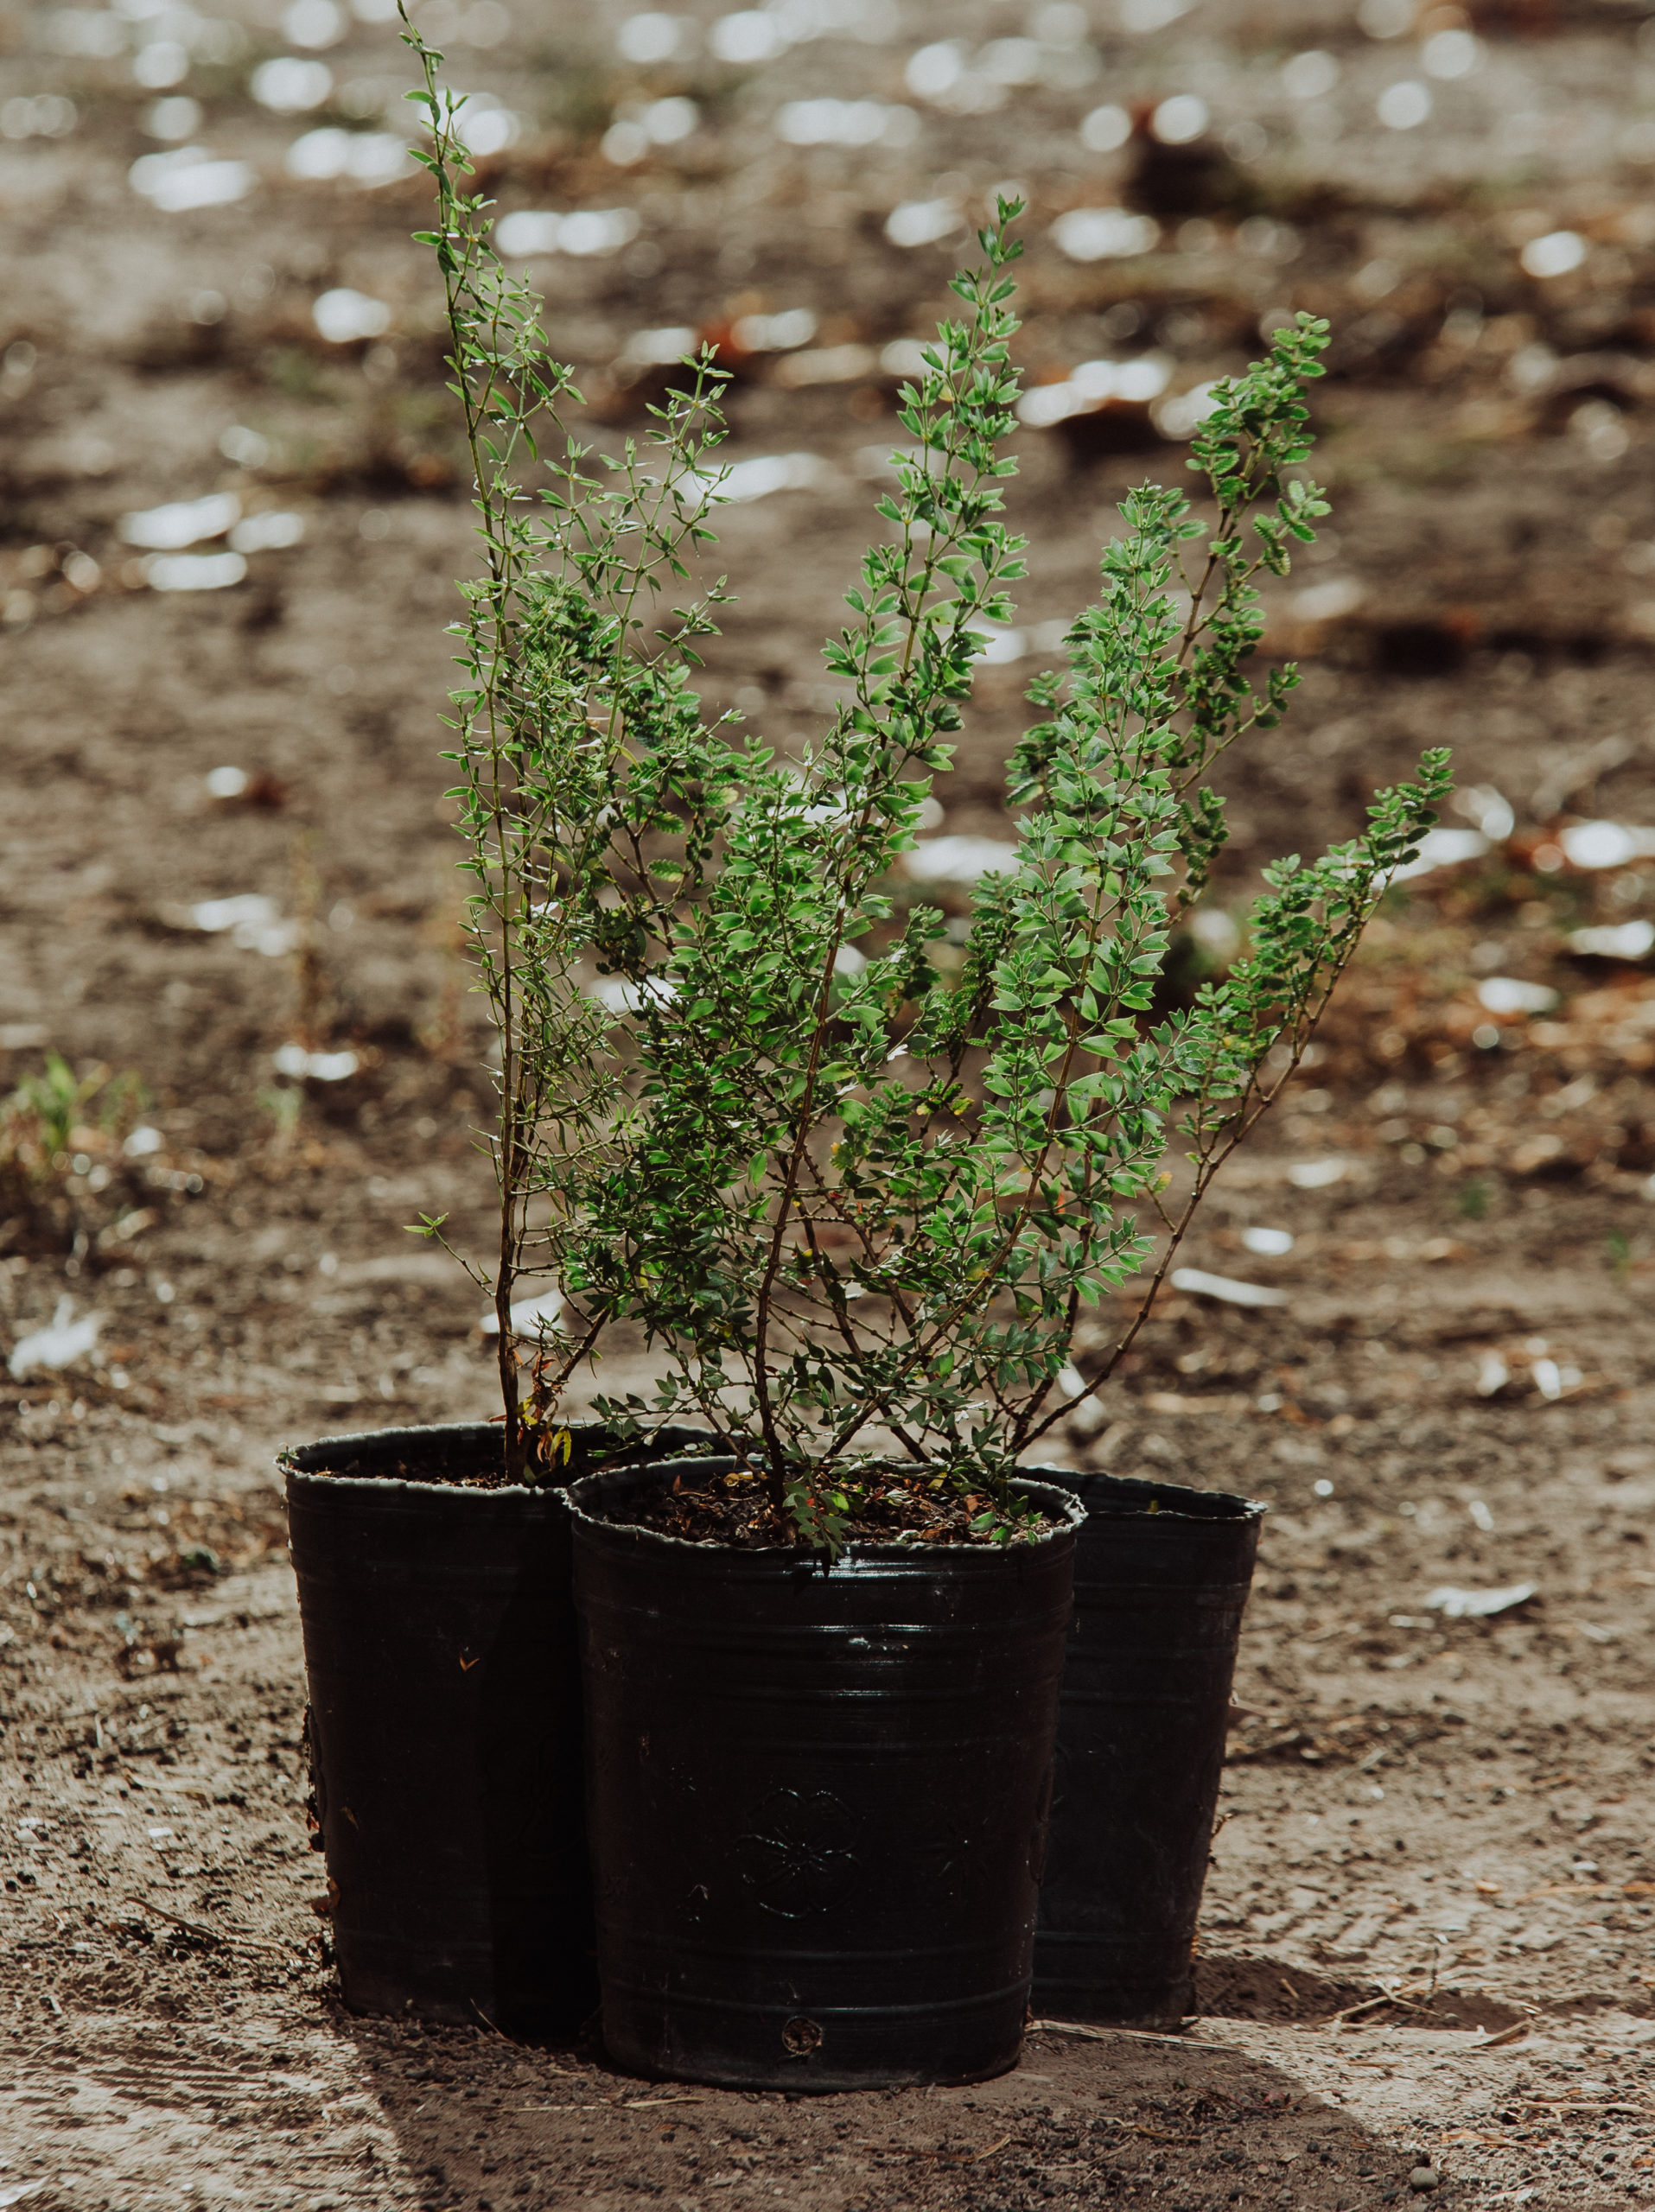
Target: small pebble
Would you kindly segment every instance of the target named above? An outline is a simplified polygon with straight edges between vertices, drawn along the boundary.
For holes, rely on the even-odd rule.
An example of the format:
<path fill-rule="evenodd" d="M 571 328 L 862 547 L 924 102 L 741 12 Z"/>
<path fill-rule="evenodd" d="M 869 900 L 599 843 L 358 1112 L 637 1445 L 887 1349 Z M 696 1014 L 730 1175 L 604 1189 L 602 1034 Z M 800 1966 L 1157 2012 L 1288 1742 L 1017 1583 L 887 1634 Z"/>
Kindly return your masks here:
<path fill-rule="evenodd" d="M 1424 2192 L 1436 2190 L 1442 2178 L 1442 2173 L 1429 2165 L 1421 2165 L 1413 2169 L 1409 2175 L 1409 2184 L 1415 2191 Z"/>

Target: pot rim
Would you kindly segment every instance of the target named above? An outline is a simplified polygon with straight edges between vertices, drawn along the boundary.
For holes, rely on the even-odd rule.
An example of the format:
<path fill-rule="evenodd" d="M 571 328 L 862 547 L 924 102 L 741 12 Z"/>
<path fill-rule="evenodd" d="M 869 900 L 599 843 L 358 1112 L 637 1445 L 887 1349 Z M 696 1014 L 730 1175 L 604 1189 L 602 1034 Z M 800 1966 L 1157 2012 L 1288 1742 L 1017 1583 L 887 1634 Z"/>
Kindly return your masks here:
<path fill-rule="evenodd" d="M 720 1559 L 767 1567 L 816 1567 L 827 1561 L 826 1553 L 780 1545 L 741 1548 L 673 1535 L 638 1523 L 605 1519 L 586 1510 L 592 1484 L 626 1477 L 638 1482 L 688 1470 L 725 1471 L 739 1464 L 731 1455 L 709 1455 L 695 1458 L 683 1457 L 595 1471 L 567 1485 L 565 1494 L 572 1520 L 608 1537 L 633 1539 L 642 1547 L 659 1546 L 684 1553 L 697 1560 Z M 833 1573 L 855 1561 L 971 1561 L 974 1571 L 994 1560 L 1015 1562 L 1075 1540 L 1087 1516 L 1083 1503 L 1059 1484 L 1022 1479 L 1027 1471 L 1013 1469 L 1013 1479 L 1019 1492 L 1034 1494 L 1058 1523 L 1041 1535 L 1000 1545 L 851 1541 L 831 1567 Z"/>
<path fill-rule="evenodd" d="M 1072 1485 L 1089 1519 L 1163 1518 L 1218 1526 L 1258 1521 L 1271 1510 L 1270 1502 L 1247 1497 L 1240 1493 L 1169 1482 L 1150 1477 L 1118 1475 L 1104 1469 L 1080 1470 L 1046 1466 L 1029 1470 L 1052 1477 L 1062 1488 Z M 1152 1516 L 1139 1503 L 1129 1503 L 1123 1496 L 1117 1507 L 1102 1499 L 1094 1503 L 1085 1498 L 1079 1486 L 1098 1482 L 1118 1485 L 1121 1491 L 1132 1491 L 1155 1498 L 1157 1509 Z M 1192 1511 L 1175 1502 L 1183 1498 L 1199 1498 L 1227 1510 Z"/>
<path fill-rule="evenodd" d="M 423 1480 L 391 1472 L 354 1471 L 347 1475 L 301 1462 L 323 1453 L 371 1446 L 392 1448 L 404 1442 L 415 1446 L 445 1440 L 499 1440 L 501 1432 L 499 1421 L 493 1420 L 400 1426 L 318 1438 L 309 1444 L 283 1446 L 272 1463 L 287 1481 L 325 1484 L 330 1494 L 359 1490 L 381 1497 L 398 1491 L 426 1499 L 439 1497 L 479 1501 L 544 1501 L 563 1495 L 568 1486 L 563 1483 L 512 1484 L 479 1489 L 465 1484 Z M 594 1418 L 562 1424 L 576 1433 L 604 1431 L 610 1425 Z"/>

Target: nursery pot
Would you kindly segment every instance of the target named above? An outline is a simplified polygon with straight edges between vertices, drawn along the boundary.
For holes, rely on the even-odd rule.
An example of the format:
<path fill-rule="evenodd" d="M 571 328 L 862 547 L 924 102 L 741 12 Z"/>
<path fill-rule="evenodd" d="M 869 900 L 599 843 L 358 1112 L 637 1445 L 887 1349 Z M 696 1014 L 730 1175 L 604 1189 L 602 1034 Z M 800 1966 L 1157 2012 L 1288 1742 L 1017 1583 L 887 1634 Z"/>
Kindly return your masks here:
<path fill-rule="evenodd" d="M 329 1438 L 282 1455 L 305 1649 L 317 1847 L 326 1851 L 334 1944 L 346 2003 L 353 2009 L 555 2035 L 576 2031 L 595 2003 L 582 1798 L 582 1723 L 566 1499 L 554 1487 L 461 1487 L 500 1465 L 499 1426 L 472 1423 Z M 582 1474 L 604 1458 L 608 1431 L 594 1424 L 575 1426 L 570 1473 Z M 696 1431 L 670 1431 L 668 1449 L 703 1443 Z"/>
<path fill-rule="evenodd" d="M 1232 1681 L 1264 1506 L 1237 1497 L 1105 1475 L 1065 1475 L 1042 1468 L 1041 1476 L 1066 1486 L 1086 1511 L 1077 1542 L 1073 1615 L 1061 1696 L 1053 1811 L 1035 1948 L 1034 2004 L 1037 2015 L 1079 2021 L 1174 2023 L 1190 2010 L 1194 1940 L 1224 1756 Z"/>
<path fill-rule="evenodd" d="M 623 1522 L 628 1499 L 646 1484 L 724 1473 L 724 1459 L 595 1476 L 572 1485 L 576 1586 L 587 1701 L 589 1792 L 603 2038 L 614 2059 L 642 2075 L 738 2087 L 818 2091 L 982 2080 L 1014 2064 L 1022 2039 L 1079 1508 L 1061 1491 L 1025 1481 L 1018 1491 L 1057 1522 L 1047 1536 L 1004 1547 L 856 1543 L 826 1572 L 819 1557 L 779 1547 L 747 1551 L 676 1539 Z"/>

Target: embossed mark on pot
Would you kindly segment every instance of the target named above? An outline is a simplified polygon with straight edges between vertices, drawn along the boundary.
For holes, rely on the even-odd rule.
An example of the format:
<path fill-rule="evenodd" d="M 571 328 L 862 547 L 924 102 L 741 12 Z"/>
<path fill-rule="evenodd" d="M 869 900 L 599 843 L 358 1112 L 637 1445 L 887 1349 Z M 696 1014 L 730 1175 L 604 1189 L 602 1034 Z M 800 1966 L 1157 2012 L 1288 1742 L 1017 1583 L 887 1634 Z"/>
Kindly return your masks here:
<path fill-rule="evenodd" d="M 734 1854 L 742 1878 L 761 1910 L 787 1919 L 804 1919 L 830 1911 L 850 1892 L 860 1869 L 852 1850 L 858 1823 L 843 1801 L 828 1791 L 805 1793 L 785 1788 L 771 1791 L 749 1815 L 749 1827 L 736 1839 Z"/>

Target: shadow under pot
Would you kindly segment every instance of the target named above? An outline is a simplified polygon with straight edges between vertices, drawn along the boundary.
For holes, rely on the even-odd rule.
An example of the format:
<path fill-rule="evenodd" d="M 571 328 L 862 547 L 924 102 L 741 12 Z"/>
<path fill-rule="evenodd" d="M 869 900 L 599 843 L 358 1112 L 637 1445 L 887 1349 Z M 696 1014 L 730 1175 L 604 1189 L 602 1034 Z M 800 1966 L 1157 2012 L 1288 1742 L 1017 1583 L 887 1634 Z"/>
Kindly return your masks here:
<path fill-rule="evenodd" d="M 1015 2064 L 1024 2033 L 1037 1894 L 1079 1510 L 1061 1491 L 1032 1481 L 1017 1486 L 1054 1524 L 1046 1535 L 1004 1547 L 856 1542 L 825 1572 L 820 1556 L 780 1547 L 745 1551 L 657 1534 L 627 1519 L 643 1488 L 722 1475 L 735 1464 L 724 1459 L 594 1478 L 572 1485 L 576 1586 L 587 1701 L 589 1785 L 603 2041 L 614 2061 L 647 2077 L 806 2092 L 983 2080 Z"/>
<path fill-rule="evenodd" d="M 352 2010 L 560 2036 L 576 2032 L 596 2003 L 583 1801 L 581 1698 L 570 1578 L 569 1508 L 560 1489 L 504 1483 L 500 1426 L 482 1423 L 392 1430 L 327 1439 L 281 1454 L 303 1635 L 309 1703 L 306 1728 L 314 1789 L 312 1847 L 326 1851 L 332 1936 L 345 2002 Z M 566 1481 L 616 1455 L 608 1431 L 576 1424 Z M 703 1445 L 700 1433 L 672 1431 L 665 1449 Z"/>
<path fill-rule="evenodd" d="M 1061 1698 L 1052 1821 L 1036 1942 L 1033 2000 L 1036 2016 L 1086 2022 L 1174 2024 L 1191 2010 L 1194 1942 L 1220 1782 L 1240 1627 L 1254 1567 L 1263 1505 L 1231 1495 L 1104 1475 L 1069 1475 L 1043 1467 L 1041 1476 L 1068 1489 L 1086 1512 L 1075 1553 L 1074 1607 Z"/>

